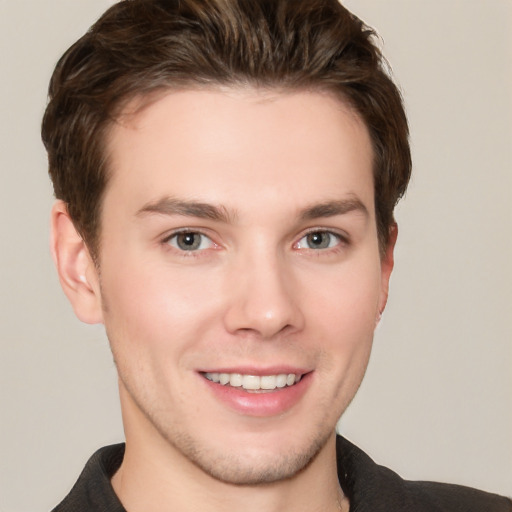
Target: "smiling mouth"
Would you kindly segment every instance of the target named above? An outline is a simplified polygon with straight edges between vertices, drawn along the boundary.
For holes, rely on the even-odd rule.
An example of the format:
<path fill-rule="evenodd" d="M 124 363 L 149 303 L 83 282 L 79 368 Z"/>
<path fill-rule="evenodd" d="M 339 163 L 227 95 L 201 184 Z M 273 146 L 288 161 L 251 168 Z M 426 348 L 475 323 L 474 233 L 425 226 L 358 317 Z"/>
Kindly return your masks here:
<path fill-rule="evenodd" d="M 303 376 L 299 374 L 281 374 L 260 376 L 235 373 L 223 373 L 207 372 L 201 374 L 209 381 L 223 385 L 241 389 L 251 392 L 267 392 L 292 386 L 298 383 Z"/>

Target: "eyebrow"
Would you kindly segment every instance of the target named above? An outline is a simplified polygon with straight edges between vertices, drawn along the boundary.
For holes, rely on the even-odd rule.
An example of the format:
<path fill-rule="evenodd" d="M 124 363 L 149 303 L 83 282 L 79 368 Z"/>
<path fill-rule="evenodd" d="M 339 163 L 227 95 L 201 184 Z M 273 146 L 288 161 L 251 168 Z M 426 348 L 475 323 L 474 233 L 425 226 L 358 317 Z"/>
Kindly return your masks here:
<path fill-rule="evenodd" d="M 353 198 L 339 200 L 329 201 L 323 203 L 315 204 L 301 211 L 300 216 L 301 220 L 313 220 L 319 218 L 331 217 L 346 214 L 354 211 L 362 213 L 366 217 L 370 216 L 368 210 L 361 200 L 356 197 L 351 197 Z"/>
<path fill-rule="evenodd" d="M 141 216 L 145 214 L 152 213 L 166 215 L 177 215 L 189 217 L 194 217 L 227 223 L 232 222 L 237 216 L 236 211 L 231 211 L 223 206 L 216 206 L 211 204 L 190 200 L 182 200 L 170 197 L 165 197 L 157 201 L 149 203 L 144 206 L 137 212 L 137 216 Z"/>
<path fill-rule="evenodd" d="M 178 215 L 183 216 L 201 218 L 226 223 L 232 223 L 238 216 L 236 210 L 230 210 L 223 206 L 218 206 L 192 200 L 182 200 L 170 197 L 165 197 L 157 201 L 148 203 L 137 212 L 137 216 L 142 216 L 146 214 Z M 369 215 L 368 210 L 361 200 L 355 197 L 347 199 L 335 200 L 315 204 L 304 209 L 299 212 L 299 218 L 302 220 L 312 220 L 320 218 L 332 217 L 349 213 L 354 211 L 362 213 L 366 218 Z"/>

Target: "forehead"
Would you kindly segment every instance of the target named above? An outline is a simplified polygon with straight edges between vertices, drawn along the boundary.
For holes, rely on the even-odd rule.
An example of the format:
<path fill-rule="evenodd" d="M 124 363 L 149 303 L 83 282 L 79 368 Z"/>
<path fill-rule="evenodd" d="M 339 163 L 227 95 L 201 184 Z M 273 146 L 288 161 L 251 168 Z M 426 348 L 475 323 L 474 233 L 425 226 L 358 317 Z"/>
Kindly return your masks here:
<path fill-rule="evenodd" d="M 279 200 L 280 195 L 296 191 L 299 201 L 332 199 L 313 196 L 320 195 L 337 197 L 344 194 L 359 195 L 369 210 L 373 208 L 372 150 L 367 129 L 357 114 L 333 94 L 318 92 L 284 92 L 243 88 L 173 91 L 156 98 L 137 100 L 128 105 L 111 130 L 107 146 L 112 176 L 105 197 L 112 191 L 120 192 L 138 203 L 158 199 L 158 195 L 187 196 L 216 202 L 248 198 L 253 195 Z"/>

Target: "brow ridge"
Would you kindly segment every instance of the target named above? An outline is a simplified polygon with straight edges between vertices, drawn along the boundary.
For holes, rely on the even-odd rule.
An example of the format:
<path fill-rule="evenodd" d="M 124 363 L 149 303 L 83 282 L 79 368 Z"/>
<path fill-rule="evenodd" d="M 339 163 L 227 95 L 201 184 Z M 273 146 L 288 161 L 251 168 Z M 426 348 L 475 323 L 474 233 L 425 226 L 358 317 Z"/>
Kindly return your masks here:
<path fill-rule="evenodd" d="M 308 207 L 301 211 L 300 216 L 301 220 L 313 220 L 318 218 L 329 217 L 346 214 L 354 211 L 359 212 L 366 216 L 370 215 L 366 207 L 360 199 L 356 197 L 352 197 L 347 199 L 334 200 L 316 204 Z"/>
<path fill-rule="evenodd" d="M 186 200 L 169 197 L 164 197 L 154 202 L 146 203 L 137 213 L 138 216 L 152 213 L 166 215 L 177 215 L 189 217 L 195 217 L 227 223 L 233 221 L 237 216 L 236 211 L 231 211 L 224 207 L 193 200 Z"/>
<path fill-rule="evenodd" d="M 177 215 L 189 217 L 195 217 L 227 223 L 233 222 L 238 216 L 236 211 L 230 210 L 224 206 L 220 206 L 193 200 L 186 200 L 169 197 L 165 197 L 156 201 L 148 203 L 141 208 L 137 213 L 138 216 L 148 214 Z M 367 208 L 358 197 L 352 197 L 347 199 L 333 200 L 311 205 L 303 209 L 299 212 L 299 218 L 304 221 L 341 215 L 356 211 L 360 212 L 366 216 L 369 215 Z"/>

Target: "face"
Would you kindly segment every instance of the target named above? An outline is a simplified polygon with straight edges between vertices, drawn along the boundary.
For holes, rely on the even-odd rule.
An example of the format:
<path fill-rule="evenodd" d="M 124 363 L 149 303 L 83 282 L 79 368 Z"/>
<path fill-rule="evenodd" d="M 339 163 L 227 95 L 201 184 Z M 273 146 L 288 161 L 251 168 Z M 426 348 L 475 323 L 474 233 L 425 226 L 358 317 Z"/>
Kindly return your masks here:
<path fill-rule="evenodd" d="M 373 191 L 371 146 L 367 131 L 359 118 L 338 100 L 324 93 L 274 93 L 232 89 L 222 90 L 172 92 L 133 115 L 127 115 L 113 128 L 109 142 L 110 165 L 114 172 L 104 197 L 99 272 L 96 296 L 118 369 L 127 441 L 157 445 L 171 456 L 232 484 L 273 481 L 292 476 L 318 455 L 333 438 L 336 422 L 356 392 L 368 362 L 375 323 L 385 303 L 392 256 L 381 259 L 377 239 Z"/>

